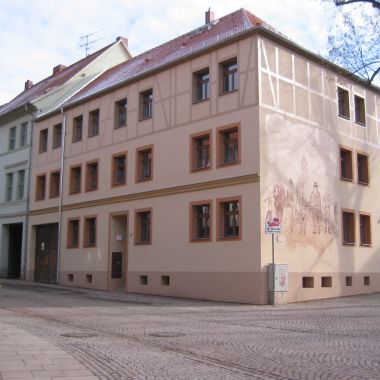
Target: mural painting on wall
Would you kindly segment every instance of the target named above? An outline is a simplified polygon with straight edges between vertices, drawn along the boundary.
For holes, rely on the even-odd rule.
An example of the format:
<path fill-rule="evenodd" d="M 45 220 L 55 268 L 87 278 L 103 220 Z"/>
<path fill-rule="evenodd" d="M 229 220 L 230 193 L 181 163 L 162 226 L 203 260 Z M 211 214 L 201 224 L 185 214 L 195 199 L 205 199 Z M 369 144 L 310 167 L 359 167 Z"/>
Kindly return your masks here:
<path fill-rule="evenodd" d="M 267 138 L 268 165 L 272 165 L 272 170 L 267 173 L 274 173 L 277 166 L 277 175 L 272 174 L 266 177 L 266 189 L 264 198 L 265 206 L 265 223 L 269 218 L 276 217 L 280 219 L 282 226 L 282 233 L 279 241 L 285 240 L 288 247 L 309 245 L 322 252 L 338 232 L 338 205 L 335 199 L 332 184 L 332 180 L 335 174 L 326 144 L 331 144 L 330 138 L 327 133 L 315 130 L 305 125 L 299 126 L 282 122 L 282 129 L 272 128 L 270 122 L 266 129 L 272 133 Z"/>
<path fill-rule="evenodd" d="M 305 187 L 305 180 L 301 174 L 296 181 L 296 185 L 294 185 L 294 181 L 291 177 L 286 184 L 279 179 L 274 183 L 271 196 L 266 198 L 267 206 L 266 222 L 270 218 L 275 217 L 279 218 L 286 233 L 309 234 L 319 235 L 324 234 L 334 235 L 337 231 L 337 219 L 338 207 L 336 201 L 333 205 L 329 189 L 327 187 L 321 196 L 318 182 L 314 181 L 312 189 L 308 191 Z M 302 157 L 303 162 L 306 163 L 305 157 Z"/>

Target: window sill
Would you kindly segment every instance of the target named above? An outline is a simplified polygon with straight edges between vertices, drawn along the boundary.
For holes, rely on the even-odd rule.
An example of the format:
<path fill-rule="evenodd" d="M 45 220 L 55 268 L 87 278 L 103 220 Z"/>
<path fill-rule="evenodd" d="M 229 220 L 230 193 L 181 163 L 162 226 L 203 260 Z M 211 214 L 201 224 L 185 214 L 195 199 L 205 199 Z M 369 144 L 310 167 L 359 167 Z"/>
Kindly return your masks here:
<path fill-rule="evenodd" d="M 65 248 L 70 249 L 79 249 L 79 245 L 77 246 L 68 246 Z"/>
<path fill-rule="evenodd" d="M 355 125 L 356 124 L 361 127 L 364 128 L 366 128 L 366 124 L 358 121 L 355 121 Z"/>
<path fill-rule="evenodd" d="M 154 116 L 151 115 L 150 116 L 142 117 L 139 118 L 140 123 L 142 121 L 144 121 L 150 119 Z"/>
<path fill-rule="evenodd" d="M 36 202 L 43 201 L 46 199 L 44 198 L 36 198 L 35 200 Z"/>
<path fill-rule="evenodd" d="M 349 178 L 341 177 L 340 178 L 341 181 L 353 183 L 353 178 Z"/>
<path fill-rule="evenodd" d="M 196 168 L 192 168 L 190 172 L 193 173 L 201 172 L 210 170 L 212 169 L 211 165 L 207 167 Z"/>
<path fill-rule="evenodd" d="M 226 162 L 222 162 L 217 164 L 217 168 L 222 168 L 231 166 L 238 165 L 240 164 L 240 160 L 236 160 L 238 161 Z"/>
<path fill-rule="evenodd" d="M 116 188 L 125 186 L 128 184 L 125 182 L 123 183 L 115 183 L 111 184 L 111 188 Z"/>
<path fill-rule="evenodd" d="M 50 194 L 49 199 L 55 199 L 59 197 L 59 194 L 54 194 L 56 195 L 51 195 Z"/>
<path fill-rule="evenodd" d="M 359 246 L 361 247 L 372 248 L 372 244 L 370 243 L 368 244 L 362 243 L 361 242 Z"/>
<path fill-rule="evenodd" d="M 74 195 L 81 194 L 81 191 L 73 191 L 68 193 L 70 194 L 68 195 Z"/>
<path fill-rule="evenodd" d="M 194 105 L 197 104 L 202 103 L 206 101 L 209 101 L 210 100 L 209 96 L 208 98 L 201 99 L 197 99 L 193 100 L 192 104 Z"/>
<path fill-rule="evenodd" d="M 61 146 L 54 146 L 53 145 L 52 150 L 56 150 L 61 148 Z"/>
<path fill-rule="evenodd" d="M 152 242 L 150 241 L 148 242 L 135 242 L 134 244 L 135 246 L 139 246 L 152 245 Z"/>
<path fill-rule="evenodd" d="M 119 129 L 123 128 L 127 126 L 127 124 L 123 124 L 125 125 L 120 125 L 114 126 L 114 129 Z"/>
<path fill-rule="evenodd" d="M 148 182 L 153 180 L 153 178 L 147 178 L 145 179 L 136 179 L 136 183 L 141 183 Z"/>
<path fill-rule="evenodd" d="M 224 91 L 219 93 L 219 96 L 221 96 L 237 92 L 238 90 L 238 88 L 230 90 L 227 91 Z"/>
<path fill-rule="evenodd" d="M 85 192 L 91 192 L 96 191 L 99 189 L 97 188 L 91 188 L 89 189 L 85 189 Z"/>
<path fill-rule="evenodd" d="M 350 116 L 347 116 L 342 114 L 338 114 L 339 117 L 348 121 L 350 120 Z"/>
<path fill-rule="evenodd" d="M 72 140 L 72 143 L 76 143 L 82 141 L 82 139 L 77 139 L 79 140 Z"/>
<path fill-rule="evenodd" d="M 218 236 L 217 241 L 235 241 L 240 240 L 242 239 L 240 235 L 238 236 L 233 236 L 219 237 Z"/>
<path fill-rule="evenodd" d="M 209 238 L 192 238 L 190 241 L 190 243 L 206 243 L 211 242 L 213 241 Z"/>
<path fill-rule="evenodd" d="M 96 248 L 96 245 L 83 245 L 83 248 Z"/>
<path fill-rule="evenodd" d="M 352 242 L 342 242 L 343 247 L 344 246 L 348 246 L 352 247 L 356 246 L 356 243 L 354 242 L 350 243 Z"/>
<path fill-rule="evenodd" d="M 100 135 L 99 134 L 95 134 L 93 135 L 88 135 L 88 139 L 89 138 L 95 137 Z"/>
<path fill-rule="evenodd" d="M 363 186 L 369 187 L 369 182 L 362 182 L 358 181 L 357 184 Z"/>

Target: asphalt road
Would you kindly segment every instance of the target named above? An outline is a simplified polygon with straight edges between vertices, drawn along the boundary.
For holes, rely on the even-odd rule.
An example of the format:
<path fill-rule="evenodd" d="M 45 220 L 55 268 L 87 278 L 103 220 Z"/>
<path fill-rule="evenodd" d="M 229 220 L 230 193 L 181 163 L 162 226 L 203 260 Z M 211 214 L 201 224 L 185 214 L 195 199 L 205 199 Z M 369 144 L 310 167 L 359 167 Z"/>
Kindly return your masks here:
<path fill-rule="evenodd" d="M 69 354 L 80 362 L 94 375 L 100 379 L 298 379 L 380 379 L 380 293 L 374 294 L 294 304 L 274 308 L 270 306 L 254 306 L 196 301 L 159 297 L 85 290 L 0 279 L 0 323 L 18 328 L 43 339 Z"/>

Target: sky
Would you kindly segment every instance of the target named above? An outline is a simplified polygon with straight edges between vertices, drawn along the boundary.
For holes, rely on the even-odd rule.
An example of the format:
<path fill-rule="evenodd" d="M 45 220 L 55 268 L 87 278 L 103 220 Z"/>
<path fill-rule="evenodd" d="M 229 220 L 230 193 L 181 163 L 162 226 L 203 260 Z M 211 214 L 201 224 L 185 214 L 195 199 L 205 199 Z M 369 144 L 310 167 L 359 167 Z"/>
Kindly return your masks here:
<path fill-rule="evenodd" d="M 335 7 L 328 2 L 317 0 L 237 0 L 233 1 L 219 0 L 66 0 L 0 0 L 0 44 L 1 48 L 0 69 L 0 104 L 6 103 L 23 91 L 25 81 L 30 80 L 35 83 L 52 74 L 53 67 L 59 64 L 69 65 L 85 56 L 85 49 L 79 45 L 85 41 L 80 37 L 90 34 L 89 41 L 95 41 L 91 45 L 91 53 L 115 41 L 117 36 L 127 37 L 132 55 L 138 54 L 198 27 L 204 24 L 204 14 L 210 6 L 216 19 L 243 7 L 265 21 L 300 45 L 318 54 L 326 55 L 327 33 L 332 22 Z"/>

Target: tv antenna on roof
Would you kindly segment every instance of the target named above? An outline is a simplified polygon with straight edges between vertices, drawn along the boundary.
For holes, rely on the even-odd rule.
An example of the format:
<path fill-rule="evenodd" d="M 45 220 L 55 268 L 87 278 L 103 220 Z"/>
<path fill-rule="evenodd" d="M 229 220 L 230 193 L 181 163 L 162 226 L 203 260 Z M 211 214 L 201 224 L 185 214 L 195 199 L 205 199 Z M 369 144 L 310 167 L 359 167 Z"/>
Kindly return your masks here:
<path fill-rule="evenodd" d="M 103 29 L 92 33 L 81 36 L 80 37 L 80 43 L 79 47 L 85 49 L 86 56 L 88 56 L 90 50 L 97 41 L 104 39 L 104 37 L 102 37 L 94 39 L 90 39 L 90 37 L 104 30 L 105 29 Z"/>

